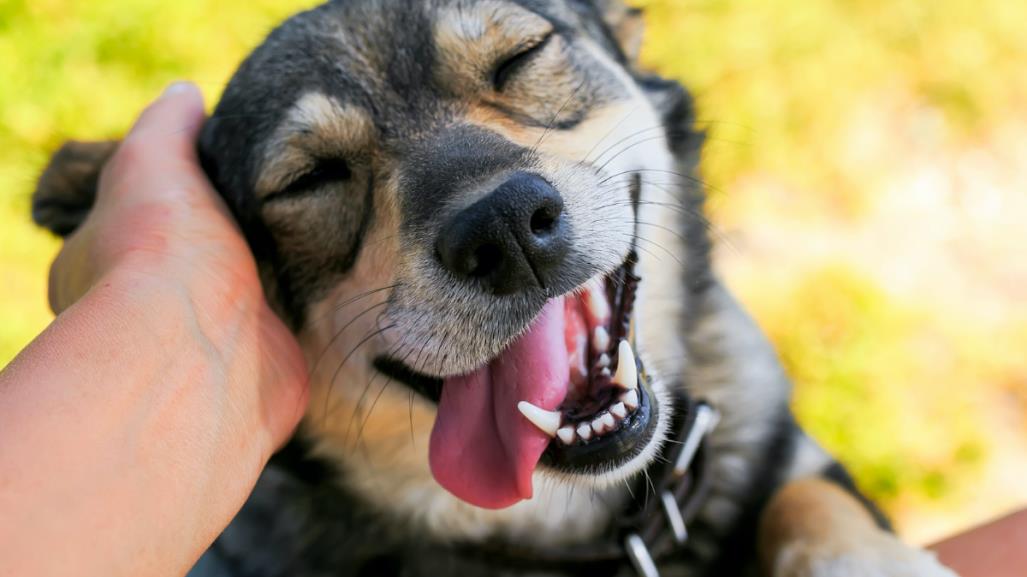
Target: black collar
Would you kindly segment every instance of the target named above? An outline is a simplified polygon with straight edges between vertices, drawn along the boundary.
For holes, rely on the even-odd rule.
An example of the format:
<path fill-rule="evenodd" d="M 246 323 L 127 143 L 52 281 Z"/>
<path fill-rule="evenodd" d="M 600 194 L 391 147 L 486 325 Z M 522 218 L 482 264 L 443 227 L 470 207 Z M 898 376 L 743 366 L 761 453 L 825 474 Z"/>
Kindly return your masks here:
<path fill-rule="evenodd" d="M 647 471 L 647 478 L 625 510 L 611 525 L 603 536 L 595 542 L 579 545 L 544 547 L 523 547 L 505 543 L 467 544 L 456 547 L 457 555 L 507 569 L 551 571 L 567 574 L 597 577 L 619 574 L 627 567 L 633 567 L 638 577 L 659 577 L 658 564 L 686 544 L 688 537 L 687 526 L 698 513 L 710 489 L 710 447 L 704 441 L 720 419 L 718 413 L 706 402 L 693 400 L 683 392 L 677 395 L 675 417 L 671 426 L 672 436 L 667 442 L 664 456 Z"/>

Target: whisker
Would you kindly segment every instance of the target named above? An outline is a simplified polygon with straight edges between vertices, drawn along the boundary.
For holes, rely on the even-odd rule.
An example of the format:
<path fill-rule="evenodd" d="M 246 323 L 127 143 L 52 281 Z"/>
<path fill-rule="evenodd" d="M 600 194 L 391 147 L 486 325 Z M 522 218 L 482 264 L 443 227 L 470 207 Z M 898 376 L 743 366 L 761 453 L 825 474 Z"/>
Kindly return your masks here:
<path fill-rule="evenodd" d="M 394 284 L 385 286 L 363 292 L 351 297 L 340 303 L 334 305 L 318 317 L 309 320 L 307 324 L 312 325 L 322 322 L 331 315 L 339 311 L 347 306 L 368 296 L 387 290 L 399 287 L 401 283 Z"/>
<path fill-rule="evenodd" d="M 580 89 L 584 86 L 586 80 L 582 80 L 576 88 L 572 92 L 557 111 L 552 117 L 536 143 L 530 150 L 532 155 L 536 152 L 538 148 L 553 126 L 560 115 L 577 94 Z"/>
<path fill-rule="evenodd" d="M 595 159 L 591 161 L 594 165 L 607 154 L 615 150 L 617 146 L 646 133 L 656 130 L 663 129 L 664 132 L 654 137 L 650 137 L 649 140 L 681 135 L 685 136 L 692 133 L 689 129 L 674 128 L 664 123 L 648 127 L 627 135 L 603 150 Z M 632 144 L 617 152 L 618 155 L 635 144 Z"/>
<path fill-rule="evenodd" d="M 609 180 L 616 177 L 630 174 L 641 173 L 658 173 L 676 176 L 687 180 L 699 186 L 703 189 L 710 190 L 722 195 L 726 195 L 725 191 L 697 177 L 688 174 L 670 170 L 663 169 L 643 168 L 626 170 L 609 176 L 601 180 L 599 184 L 603 184 Z M 663 183 L 667 185 L 679 184 L 677 183 Z"/>
<path fill-rule="evenodd" d="M 645 138 L 626 146 L 599 166 L 597 170 L 601 172 L 612 162 L 631 149 L 646 143 L 666 138 L 663 134 L 657 136 Z"/>
<path fill-rule="evenodd" d="M 633 108 L 612 126 L 601 138 L 597 140 L 593 146 L 584 156 L 581 160 L 582 163 L 586 162 L 589 157 L 596 149 L 601 144 L 612 134 L 632 115 L 639 109 L 637 108 Z"/>
<path fill-rule="evenodd" d="M 375 370 L 363 389 L 350 418 L 344 438 L 348 442 L 349 436 L 353 423 L 358 420 L 362 420 L 355 442 L 359 443 L 362 437 L 363 428 L 370 417 L 370 412 L 373 411 L 374 404 L 368 411 L 364 419 L 360 419 L 363 412 L 363 406 L 367 395 L 374 381 L 380 373 Z M 389 353 L 390 358 L 396 353 L 403 344 L 399 342 L 392 347 Z M 417 324 L 428 314 L 425 310 L 414 323 Z M 381 315 L 385 312 L 383 311 L 376 319 L 375 326 L 380 328 Z M 403 358 L 401 362 L 405 361 L 413 351 L 411 348 Z M 382 392 L 391 380 L 391 376 L 383 387 Z"/>
<path fill-rule="evenodd" d="M 379 307 L 385 306 L 388 301 L 383 301 L 370 306 L 352 318 L 336 332 L 318 356 L 315 362 L 311 367 L 310 374 L 313 375 L 318 367 L 321 361 L 342 335 L 350 326 L 366 314 Z"/>
<path fill-rule="evenodd" d="M 329 415 L 328 406 L 331 396 L 331 392 L 334 387 L 335 382 L 343 367 L 357 350 L 373 338 L 396 326 L 396 323 L 383 328 L 372 331 L 359 341 L 347 354 L 336 369 L 330 381 L 326 394 L 326 403 L 323 418 L 326 422 Z"/>

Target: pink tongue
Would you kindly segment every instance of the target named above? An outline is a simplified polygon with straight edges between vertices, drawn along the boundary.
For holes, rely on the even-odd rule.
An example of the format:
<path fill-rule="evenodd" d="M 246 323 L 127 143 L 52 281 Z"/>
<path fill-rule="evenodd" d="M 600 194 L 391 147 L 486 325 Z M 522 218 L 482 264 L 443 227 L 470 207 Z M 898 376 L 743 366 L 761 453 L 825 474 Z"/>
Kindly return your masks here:
<path fill-rule="evenodd" d="M 550 439 L 522 416 L 517 407 L 518 402 L 525 400 L 545 409 L 556 410 L 566 395 L 569 366 L 565 344 L 563 298 L 550 300 L 531 327 L 492 362 L 470 374 L 445 379 L 430 443 L 430 466 L 436 480 L 451 493 L 463 500 L 479 507 L 495 509 L 507 507 L 532 496 L 532 474 Z"/>

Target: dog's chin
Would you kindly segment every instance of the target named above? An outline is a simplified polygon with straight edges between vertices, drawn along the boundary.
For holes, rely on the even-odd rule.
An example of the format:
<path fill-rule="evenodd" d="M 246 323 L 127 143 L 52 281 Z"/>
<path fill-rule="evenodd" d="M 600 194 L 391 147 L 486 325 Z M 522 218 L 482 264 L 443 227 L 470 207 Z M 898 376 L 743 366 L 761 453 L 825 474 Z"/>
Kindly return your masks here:
<path fill-rule="evenodd" d="M 534 442 L 537 471 L 559 482 L 600 487 L 620 482 L 646 468 L 657 457 L 670 420 L 671 403 L 660 379 L 646 369 L 633 326 L 633 310 L 640 279 L 634 275 L 634 254 L 612 273 L 594 278 L 572 292 L 550 300 L 531 328 L 469 375 L 443 378 L 420 373 L 396 359 L 383 356 L 374 360 L 376 370 L 404 384 L 434 403 L 440 403 L 447 387 L 488 387 L 518 390 L 516 400 L 503 398 L 504 392 L 493 392 L 497 412 L 519 410 L 513 425 L 496 416 L 495 426 L 528 427 L 527 436 L 541 432 L 549 437 L 544 446 Z M 566 371 L 565 377 L 553 376 L 557 371 Z M 509 436 L 502 439 L 509 448 Z M 547 358 L 558 354 L 557 361 Z M 555 381 L 550 385 L 538 382 Z"/>

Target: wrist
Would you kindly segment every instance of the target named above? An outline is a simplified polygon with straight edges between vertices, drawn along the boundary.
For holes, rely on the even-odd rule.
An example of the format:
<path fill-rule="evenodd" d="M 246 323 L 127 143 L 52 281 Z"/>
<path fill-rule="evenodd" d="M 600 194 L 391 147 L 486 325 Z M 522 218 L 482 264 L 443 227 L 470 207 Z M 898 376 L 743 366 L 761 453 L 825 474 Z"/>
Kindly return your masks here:
<path fill-rule="evenodd" d="M 76 304 L 63 313 L 2 375 L 0 420 L 20 433 L 0 443 L 8 462 L 34 463 L 32 468 L 0 469 L 0 483 L 22 498 L 9 502 L 0 494 L 0 509 L 25 532 L 20 546 L 27 549 L 41 538 L 75 543 L 68 531 L 87 528 L 107 545 L 87 550 L 70 547 L 60 556 L 25 558 L 33 569 L 51 568 L 74 559 L 88 567 L 89 560 L 126 567 L 110 574 L 146 574 L 154 566 L 186 567 L 240 507 L 274 446 L 264 422 L 261 393 L 257 385 L 259 360 L 255 344 L 255 322 L 243 307 L 227 307 L 227 311 L 208 310 L 208 305 L 196 302 L 185 285 L 134 267 L 103 276 Z M 179 545 L 127 557 L 118 552 L 148 547 L 155 540 Z M 0 528 L 0 541 L 20 542 Z"/>
<path fill-rule="evenodd" d="M 251 338 L 246 338 L 248 332 L 252 338 L 258 329 L 258 320 L 267 306 L 259 289 L 255 291 L 252 282 L 235 278 L 202 278 L 210 273 L 201 269 L 152 263 L 137 265 L 133 263 L 118 267 L 100 279 L 89 291 L 89 296 L 97 300 L 104 309 L 116 309 L 118 316 L 130 315 L 134 319 L 140 319 L 148 326 L 159 325 L 165 329 L 176 329 L 199 341 L 223 358 L 236 358 L 240 355 L 256 354 Z M 244 356 L 243 361 L 254 360 Z"/>

